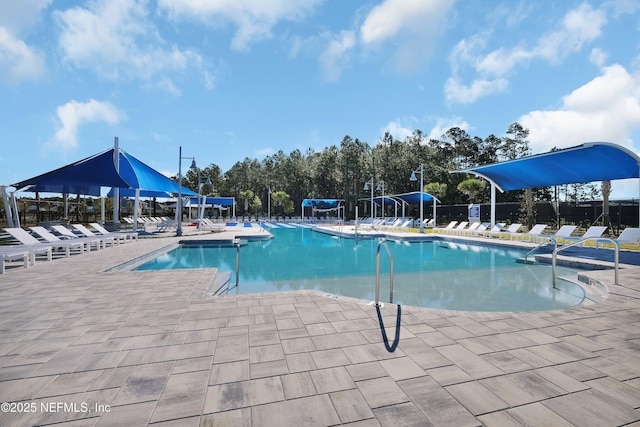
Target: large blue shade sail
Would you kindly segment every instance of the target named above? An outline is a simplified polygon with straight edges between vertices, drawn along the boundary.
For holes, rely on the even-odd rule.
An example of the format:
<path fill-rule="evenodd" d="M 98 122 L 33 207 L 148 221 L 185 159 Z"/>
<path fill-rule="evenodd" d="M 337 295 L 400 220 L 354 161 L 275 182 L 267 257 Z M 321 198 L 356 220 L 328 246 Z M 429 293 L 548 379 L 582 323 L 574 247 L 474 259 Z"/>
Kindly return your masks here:
<path fill-rule="evenodd" d="M 546 187 L 557 185 L 634 178 L 640 178 L 640 157 L 626 148 L 610 143 L 595 142 L 560 150 L 500 163 L 491 164 L 457 171 L 471 173 L 485 178 L 494 183 L 502 190 L 514 190 L 518 189 Z"/>
<path fill-rule="evenodd" d="M 122 187 L 129 188 L 129 184 L 116 170 L 113 157 L 113 148 L 106 151 L 35 177 L 13 184 L 18 190 L 27 187 L 27 191 L 36 192 L 63 193 L 100 196 L 102 186 Z"/>
<path fill-rule="evenodd" d="M 124 151 L 119 150 L 119 172 L 116 168 L 114 160 L 115 148 L 106 151 L 44 174 L 12 185 L 18 189 L 26 188 L 27 191 L 40 192 L 79 194 L 95 196 L 101 196 L 101 187 L 113 187 L 123 189 L 121 196 L 130 195 L 135 195 L 135 189 L 140 189 L 142 196 L 151 197 L 169 197 L 169 194 L 178 194 L 178 184 Z M 193 196 L 198 194 L 191 190 L 183 187 L 181 191 L 184 195 Z"/>

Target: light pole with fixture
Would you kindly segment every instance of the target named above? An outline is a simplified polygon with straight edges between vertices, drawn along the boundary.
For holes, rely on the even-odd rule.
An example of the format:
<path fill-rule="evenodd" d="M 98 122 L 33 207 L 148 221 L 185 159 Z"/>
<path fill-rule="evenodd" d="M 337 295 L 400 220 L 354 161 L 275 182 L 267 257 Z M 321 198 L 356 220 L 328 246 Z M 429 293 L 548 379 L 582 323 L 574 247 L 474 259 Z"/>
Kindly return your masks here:
<path fill-rule="evenodd" d="M 380 182 L 382 183 L 379 183 L 376 189 L 379 191 L 381 190 L 382 192 L 382 200 L 381 204 L 382 208 L 382 212 L 381 216 L 384 221 L 385 213 L 385 182 L 383 181 Z"/>
<path fill-rule="evenodd" d="M 374 214 L 374 178 L 372 177 L 370 181 L 371 182 L 366 182 L 363 188 L 364 191 L 370 190 L 371 192 L 371 214 L 370 212 L 371 218 L 371 225 L 373 228 Z"/>
<path fill-rule="evenodd" d="M 424 222 L 423 207 L 423 199 L 422 194 L 423 196 L 424 180 L 424 166 L 421 162 L 419 170 L 413 170 L 409 181 L 417 181 L 416 173 L 420 173 L 420 221 L 419 232 L 424 234 L 424 225 L 423 220 Z"/>
<path fill-rule="evenodd" d="M 189 169 L 196 170 L 197 168 L 196 163 L 194 157 L 182 157 L 182 148 L 180 145 L 179 150 L 179 160 L 178 183 L 178 198 L 176 210 L 177 222 L 176 236 L 182 236 L 182 184 L 181 163 L 183 159 L 191 159 L 192 163 Z"/>
<path fill-rule="evenodd" d="M 271 221 L 271 197 L 272 191 L 269 183 L 268 190 L 268 220 Z"/>

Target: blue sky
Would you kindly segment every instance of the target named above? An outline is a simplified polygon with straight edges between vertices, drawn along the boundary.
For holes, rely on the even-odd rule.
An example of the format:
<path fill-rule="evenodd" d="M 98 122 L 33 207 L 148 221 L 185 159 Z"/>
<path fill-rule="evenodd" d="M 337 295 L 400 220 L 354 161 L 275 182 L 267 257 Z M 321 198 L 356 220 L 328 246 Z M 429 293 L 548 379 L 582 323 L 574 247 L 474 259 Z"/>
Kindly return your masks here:
<path fill-rule="evenodd" d="M 395 0 L 358 1 L 324 0 L 94 0 L 90 1 L 0 0 L 0 184 L 9 185 L 112 147 L 116 135 L 123 149 L 168 176 L 177 174 L 179 146 L 202 167 L 215 163 L 224 171 L 246 157 L 260 159 L 274 152 L 339 145 L 345 134 L 374 145 L 387 130 L 400 140 L 417 129 L 434 138 L 456 125 L 475 137 L 503 136 L 509 124 L 517 121 L 530 130 L 531 149 L 536 153 L 592 141 L 611 141 L 640 153 L 640 5 L 637 1 Z M 637 196 L 638 182 L 614 182 L 612 197 Z"/>

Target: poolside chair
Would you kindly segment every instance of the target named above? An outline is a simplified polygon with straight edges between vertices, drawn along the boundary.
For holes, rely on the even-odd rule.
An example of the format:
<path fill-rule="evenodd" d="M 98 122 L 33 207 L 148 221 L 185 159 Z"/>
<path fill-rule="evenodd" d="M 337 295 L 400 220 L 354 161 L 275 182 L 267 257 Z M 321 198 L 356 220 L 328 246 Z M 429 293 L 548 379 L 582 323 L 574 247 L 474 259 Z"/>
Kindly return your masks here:
<path fill-rule="evenodd" d="M 42 226 L 34 226 L 29 228 L 35 233 L 53 246 L 59 248 L 63 248 L 65 251 L 65 256 L 68 257 L 71 255 L 71 249 L 75 248 L 79 249 L 80 253 L 84 254 L 85 249 L 86 245 L 85 242 L 74 240 L 64 240 L 55 235 Z"/>
<path fill-rule="evenodd" d="M 505 223 L 497 223 L 489 230 L 487 230 L 483 232 L 480 232 L 481 235 L 486 237 L 490 237 L 495 234 L 501 232 L 504 227 Z"/>
<path fill-rule="evenodd" d="M 119 244 L 121 238 L 110 235 L 97 235 L 92 232 L 83 225 L 81 224 L 71 224 L 76 230 L 80 232 L 83 236 L 91 238 L 101 238 L 103 245 L 106 249 L 106 244 L 109 242 L 112 248 L 116 243 Z"/>
<path fill-rule="evenodd" d="M 619 244 L 626 244 L 640 246 L 640 228 L 636 228 L 626 227 L 623 231 L 618 237 L 615 241 Z"/>
<path fill-rule="evenodd" d="M 55 244 L 41 242 L 22 228 L 4 228 L 5 231 L 9 233 L 12 237 L 20 242 L 23 245 L 18 247 L 21 249 L 28 249 L 30 253 L 30 261 L 32 265 L 35 264 L 36 255 L 45 255 L 49 261 L 52 260 L 52 254 Z"/>
<path fill-rule="evenodd" d="M 563 225 L 556 233 L 548 237 L 551 239 L 555 240 L 558 244 L 562 245 L 564 242 L 565 238 L 569 238 L 573 232 L 577 227 L 578 226 L 572 225 Z"/>
<path fill-rule="evenodd" d="M 467 226 L 469 224 L 468 221 L 461 221 L 456 227 L 449 230 L 447 231 L 451 234 L 460 234 Z"/>
<path fill-rule="evenodd" d="M 476 226 L 474 230 L 470 230 L 464 235 L 472 236 L 476 236 L 481 234 L 487 230 L 490 224 L 488 223 L 475 223 L 479 225 Z"/>
<path fill-rule="evenodd" d="M 109 236 L 113 236 L 119 238 L 124 242 L 136 240 L 138 239 L 138 232 L 132 231 L 123 231 L 111 232 L 98 223 L 90 223 L 93 229 L 95 229 L 100 235 Z"/>
<path fill-rule="evenodd" d="M 435 232 L 445 232 L 450 230 L 454 228 L 458 223 L 458 221 L 452 221 L 445 227 L 437 227 L 432 230 Z"/>
<path fill-rule="evenodd" d="M 512 239 L 521 237 L 523 242 L 525 241 L 531 241 L 535 242 L 539 238 L 543 231 L 547 226 L 546 224 L 537 224 L 532 227 L 530 231 L 526 233 L 515 233 L 511 235 Z"/>
<path fill-rule="evenodd" d="M 585 241 L 590 239 L 594 239 L 602 236 L 602 234 L 606 231 L 607 227 L 605 226 L 590 226 L 587 230 L 582 236 L 576 237 L 571 237 L 567 236 L 564 240 L 568 240 L 571 243 L 578 241 Z M 597 248 L 597 241 L 596 246 Z"/>
<path fill-rule="evenodd" d="M 5 274 L 5 263 L 8 261 L 15 261 L 22 260 L 26 269 L 30 266 L 30 249 L 23 247 L 24 248 L 16 247 L 0 248 L 0 274 Z"/>
<path fill-rule="evenodd" d="M 62 225 L 53 225 L 52 228 L 62 236 L 67 239 L 78 239 L 78 241 L 85 242 L 87 245 L 87 251 L 90 251 L 92 246 L 96 246 L 96 250 L 100 250 L 103 246 L 103 242 L 101 238 L 97 237 L 83 237 L 78 235 L 74 233 L 69 229 Z"/>
<path fill-rule="evenodd" d="M 490 232 L 490 237 L 496 236 L 502 239 L 504 235 L 511 237 L 511 235 L 517 233 L 520 228 L 521 228 L 522 224 L 520 223 L 513 223 L 506 229 L 505 230 L 503 226 L 499 231 L 495 232 Z"/>
<path fill-rule="evenodd" d="M 468 236 L 473 234 L 473 233 L 483 224 L 479 222 L 474 222 L 470 224 L 466 229 L 462 230 L 460 234 L 466 235 Z"/>

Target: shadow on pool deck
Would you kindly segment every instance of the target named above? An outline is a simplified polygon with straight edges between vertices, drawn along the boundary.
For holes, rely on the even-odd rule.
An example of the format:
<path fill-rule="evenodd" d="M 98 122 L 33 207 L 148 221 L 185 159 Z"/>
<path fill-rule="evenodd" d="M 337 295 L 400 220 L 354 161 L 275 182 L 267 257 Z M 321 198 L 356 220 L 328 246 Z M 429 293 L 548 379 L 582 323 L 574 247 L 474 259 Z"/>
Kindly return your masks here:
<path fill-rule="evenodd" d="M 600 304 L 555 311 L 515 313 L 470 313 L 403 306 L 400 344 L 394 354 L 385 351 L 375 310 L 368 302 L 310 291 L 212 297 L 204 295 L 216 269 L 179 270 L 158 272 L 104 272 L 109 268 L 175 242 L 177 238 L 147 239 L 89 254 L 40 263 L 29 269 L 12 269 L 0 277 L 0 401 L 16 402 L 0 411 L 0 425 L 125 425 L 192 426 L 243 425 L 250 426 L 351 425 L 368 426 L 426 425 L 455 426 L 553 425 L 610 426 L 640 422 L 640 267 L 621 268 L 621 286 L 612 286 L 612 271 L 589 271 L 588 275 L 608 286 L 609 297 Z M 393 338 L 396 308 L 388 304 L 382 309 L 388 335 Z"/>

